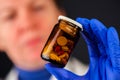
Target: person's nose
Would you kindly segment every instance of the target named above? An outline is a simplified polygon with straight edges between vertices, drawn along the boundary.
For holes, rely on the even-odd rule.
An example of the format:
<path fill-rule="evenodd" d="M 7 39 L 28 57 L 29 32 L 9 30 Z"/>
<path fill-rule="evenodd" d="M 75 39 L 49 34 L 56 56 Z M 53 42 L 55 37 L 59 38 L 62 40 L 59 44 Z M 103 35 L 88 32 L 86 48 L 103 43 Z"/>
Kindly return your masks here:
<path fill-rule="evenodd" d="M 36 24 L 34 18 L 35 17 L 31 14 L 26 12 L 27 13 L 23 12 L 25 13 L 21 13 L 19 17 L 18 22 L 19 30 L 21 31 L 30 30 L 34 28 L 35 28 Z"/>

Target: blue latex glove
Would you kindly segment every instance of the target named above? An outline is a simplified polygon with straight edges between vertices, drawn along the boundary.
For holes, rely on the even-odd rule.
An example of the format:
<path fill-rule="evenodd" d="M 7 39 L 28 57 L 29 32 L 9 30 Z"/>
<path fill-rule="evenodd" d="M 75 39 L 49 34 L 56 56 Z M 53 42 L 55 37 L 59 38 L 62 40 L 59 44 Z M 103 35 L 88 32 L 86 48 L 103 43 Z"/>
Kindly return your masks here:
<path fill-rule="evenodd" d="M 46 64 L 46 68 L 51 74 L 55 75 L 55 77 L 59 80 L 120 80 L 120 43 L 118 35 L 114 27 L 111 27 L 107 29 L 101 22 L 95 19 L 89 20 L 85 18 L 77 18 L 77 21 L 83 25 L 83 28 L 84 30 L 82 34 L 87 44 L 88 48 L 89 55 L 90 61 L 89 69 L 87 73 L 83 76 L 79 76 L 73 73 L 62 68 L 58 68 L 51 64 Z"/>

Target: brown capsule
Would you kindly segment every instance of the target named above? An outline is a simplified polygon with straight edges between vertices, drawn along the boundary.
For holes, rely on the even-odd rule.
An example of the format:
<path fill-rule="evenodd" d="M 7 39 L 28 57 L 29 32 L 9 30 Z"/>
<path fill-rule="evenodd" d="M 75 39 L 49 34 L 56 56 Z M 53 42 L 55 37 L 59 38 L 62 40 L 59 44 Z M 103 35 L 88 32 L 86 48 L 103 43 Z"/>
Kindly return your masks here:
<path fill-rule="evenodd" d="M 63 46 L 62 49 L 64 51 L 69 51 L 69 48 L 67 46 Z"/>
<path fill-rule="evenodd" d="M 66 51 L 65 53 L 59 56 L 61 59 L 65 58 L 63 59 L 68 59 L 69 57 L 68 53 Z"/>
<path fill-rule="evenodd" d="M 53 52 L 52 52 L 49 57 L 50 57 L 51 60 L 59 62 L 62 60 Z"/>

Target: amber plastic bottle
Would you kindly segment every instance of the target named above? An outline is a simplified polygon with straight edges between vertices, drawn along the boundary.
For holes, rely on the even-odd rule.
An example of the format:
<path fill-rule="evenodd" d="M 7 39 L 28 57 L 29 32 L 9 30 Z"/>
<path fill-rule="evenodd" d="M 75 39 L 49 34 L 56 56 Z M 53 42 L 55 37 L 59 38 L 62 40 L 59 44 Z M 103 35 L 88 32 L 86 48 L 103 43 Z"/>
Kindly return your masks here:
<path fill-rule="evenodd" d="M 77 42 L 80 37 L 80 33 L 83 29 L 81 24 L 67 17 L 63 16 L 59 16 L 58 18 L 58 22 L 54 27 L 45 45 L 41 54 L 41 57 L 45 60 L 49 61 L 54 64 L 58 66 L 59 67 L 64 67 L 67 63 L 74 48 L 77 43 Z"/>

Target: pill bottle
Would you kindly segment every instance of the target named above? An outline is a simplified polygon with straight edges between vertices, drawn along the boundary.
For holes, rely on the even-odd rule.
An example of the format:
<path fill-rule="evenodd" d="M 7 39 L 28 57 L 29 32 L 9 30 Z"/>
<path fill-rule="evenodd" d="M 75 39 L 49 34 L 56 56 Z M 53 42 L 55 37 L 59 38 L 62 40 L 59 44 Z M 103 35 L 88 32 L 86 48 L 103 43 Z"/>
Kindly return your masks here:
<path fill-rule="evenodd" d="M 65 16 L 59 16 L 58 18 L 58 22 L 54 27 L 44 47 L 41 53 L 41 57 L 45 60 L 49 61 L 54 64 L 58 66 L 59 67 L 65 67 L 65 66 L 67 63 L 73 50 L 74 50 L 75 46 L 76 45 L 78 40 L 80 37 L 80 32 L 83 31 L 82 25 L 81 24 L 77 22 L 72 19 L 69 18 Z"/>

